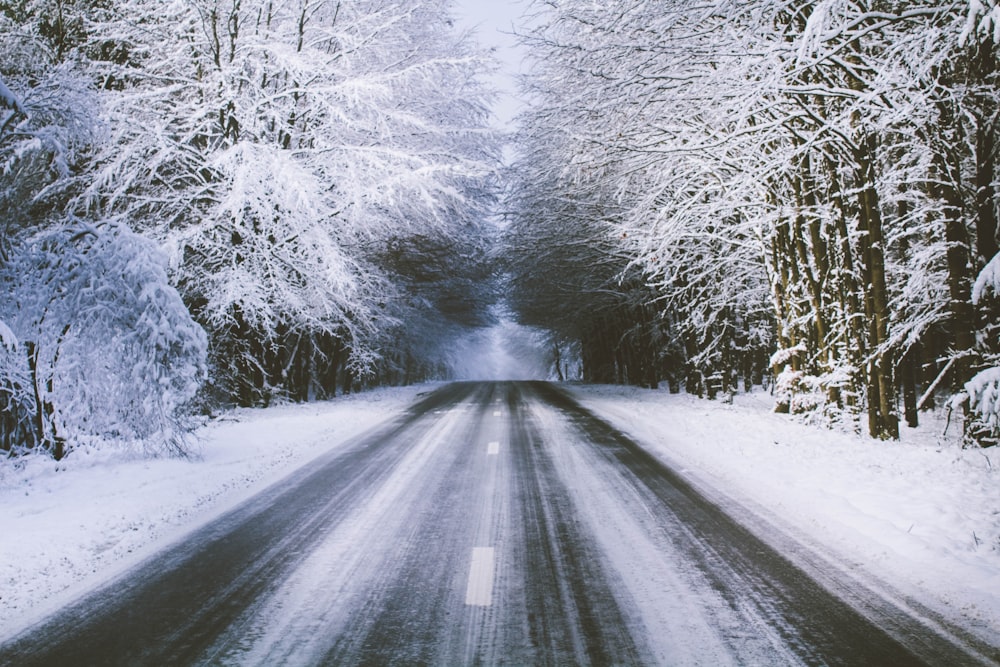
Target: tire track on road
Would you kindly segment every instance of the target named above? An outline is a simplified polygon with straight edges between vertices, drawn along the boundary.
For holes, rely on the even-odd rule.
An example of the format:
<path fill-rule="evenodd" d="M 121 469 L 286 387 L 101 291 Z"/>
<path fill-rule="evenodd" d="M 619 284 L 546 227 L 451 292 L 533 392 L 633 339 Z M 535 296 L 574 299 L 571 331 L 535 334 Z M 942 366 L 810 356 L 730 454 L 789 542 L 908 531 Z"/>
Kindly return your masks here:
<path fill-rule="evenodd" d="M 645 500 L 659 518 L 663 531 L 700 574 L 706 590 L 716 591 L 735 614 L 747 616 L 747 628 L 763 620 L 805 664 L 945 665 L 990 664 L 988 647 L 960 646 L 885 601 L 865 605 L 870 618 L 826 588 L 765 541 L 755 535 L 649 452 L 549 383 L 529 383 L 526 390 L 560 411 L 581 436 L 578 440 L 602 458 Z"/>
<path fill-rule="evenodd" d="M 459 402 L 472 393 L 476 385 L 456 383 L 437 390 L 409 409 L 406 414 L 358 441 L 354 447 L 318 459 L 240 506 L 60 611 L 0 647 L 0 663 L 22 666 L 64 664 L 111 665 L 193 664 L 231 624 L 278 588 L 318 541 L 375 489 L 407 452 L 397 444 L 401 433 L 419 433 L 433 426 L 433 410 Z"/>

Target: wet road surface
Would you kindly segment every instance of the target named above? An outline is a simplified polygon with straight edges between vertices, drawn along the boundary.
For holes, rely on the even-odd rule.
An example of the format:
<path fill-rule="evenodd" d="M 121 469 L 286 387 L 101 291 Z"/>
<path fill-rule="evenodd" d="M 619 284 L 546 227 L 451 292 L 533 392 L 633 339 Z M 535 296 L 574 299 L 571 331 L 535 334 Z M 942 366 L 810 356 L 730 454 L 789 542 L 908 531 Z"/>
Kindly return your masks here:
<path fill-rule="evenodd" d="M 581 407 L 557 387 L 544 383 L 456 383 L 430 393 L 397 420 L 324 457 L 0 647 L 0 665 L 111 665 L 668 664 L 946 665 L 989 664 L 1000 655 L 963 635 L 946 637 L 889 603 L 846 588 L 834 595 L 638 445 Z"/>

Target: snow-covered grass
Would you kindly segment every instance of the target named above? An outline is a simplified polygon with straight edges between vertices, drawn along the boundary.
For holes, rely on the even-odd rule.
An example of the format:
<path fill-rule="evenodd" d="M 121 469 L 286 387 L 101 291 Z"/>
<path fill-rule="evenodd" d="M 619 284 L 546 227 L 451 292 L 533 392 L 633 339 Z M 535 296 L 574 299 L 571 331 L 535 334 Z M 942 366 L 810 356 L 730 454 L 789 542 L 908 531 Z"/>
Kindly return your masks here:
<path fill-rule="evenodd" d="M 198 429 L 191 438 L 198 455 L 189 460 L 128 458 L 117 452 L 79 449 L 61 463 L 46 457 L 28 457 L 16 462 L 0 460 L 0 629 L 0 639 L 81 592 L 133 564 L 145 556 L 222 513 L 321 454 L 349 444 L 355 436 L 400 412 L 430 386 L 372 390 L 322 403 L 280 406 L 264 410 L 241 409 L 227 412 Z"/>
<path fill-rule="evenodd" d="M 923 423 L 919 429 L 903 429 L 901 442 L 883 442 L 797 423 L 792 417 L 772 413 L 773 399 L 765 394 L 738 395 L 732 405 L 659 391 L 603 386 L 574 386 L 573 391 L 582 403 L 640 442 L 723 503 L 754 514 L 793 539 L 817 549 L 870 582 L 880 582 L 934 610 L 994 644 L 1000 630 L 1000 450 L 961 449 L 955 423 L 944 437 L 945 423 L 938 415 L 922 415 Z"/>

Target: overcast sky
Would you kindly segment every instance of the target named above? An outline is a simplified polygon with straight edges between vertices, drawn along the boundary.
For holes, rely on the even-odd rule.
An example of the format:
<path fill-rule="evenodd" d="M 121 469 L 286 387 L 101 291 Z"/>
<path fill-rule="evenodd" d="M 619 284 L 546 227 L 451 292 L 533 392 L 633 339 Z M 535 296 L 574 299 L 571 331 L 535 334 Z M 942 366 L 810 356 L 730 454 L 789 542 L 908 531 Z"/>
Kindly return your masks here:
<path fill-rule="evenodd" d="M 455 6 L 456 18 L 462 26 L 474 29 L 479 43 L 486 47 L 493 48 L 503 64 L 504 70 L 497 78 L 495 82 L 504 95 L 498 101 L 495 109 L 499 125 L 504 128 L 509 128 L 511 120 L 517 109 L 515 76 L 518 71 L 522 56 L 515 39 L 510 33 L 519 25 L 521 16 L 526 6 L 526 0 L 456 0 Z"/>

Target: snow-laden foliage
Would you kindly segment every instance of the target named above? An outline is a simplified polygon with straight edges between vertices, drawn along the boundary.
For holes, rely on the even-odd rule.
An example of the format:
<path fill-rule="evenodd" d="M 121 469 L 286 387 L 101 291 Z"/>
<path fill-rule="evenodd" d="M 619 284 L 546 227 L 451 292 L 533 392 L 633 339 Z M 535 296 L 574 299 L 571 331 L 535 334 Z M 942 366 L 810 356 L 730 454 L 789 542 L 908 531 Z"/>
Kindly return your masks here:
<path fill-rule="evenodd" d="M 769 370 L 820 397 L 801 410 L 842 413 L 849 422 L 867 413 L 868 431 L 878 437 L 897 437 L 899 393 L 910 425 L 917 421 L 917 396 L 933 388 L 923 401 L 958 390 L 996 352 L 997 338 L 981 325 L 997 313 L 975 313 L 971 296 L 974 275 L 997 251 L 998 52 L 995 1 L 981 0 L 947 4 L 930 1 L 872 4 L 853 0 L 661 2 L 607 3 L 568 0 L 536 5 L 532 30 L 523 37 L 533 64 L 524 86 L 532 101 L 522 119 L 520 172 L 527 174 L 511 198 L 516 238 L 576 241 L 577 228 L 605 228 L 598 245 L 631 281 L 636 273 L 651 292 L 644 305 L 658 309 L 662 352 L 670 350 L 660 375 L 674 374 L 681 365 L 689 389 L 700 393 L 706 377 L 730 386 L 776 359 Z M 586 273 L 587 253 L 575 252 L 575 269 L 563 272 L 554 289 L 527 265 L 515 264 L 515 284 L 530 284 L 529 294 L 569 292 L 584 304 L 594 291 L 573 272 Z M 601 329 L 600 318 L 581 308 L 570 314 L 552 311 L 552 319 L 573 318 L 576 331 Z M 544 200 L 578 207 L 550 223 L 532 202 Z M 628 355 L 613 332 L 604 332 L 602 344 L 626 366 Z"/>
<path fill-rule="evenodd" d="M 995 43 L 1000 43 L 1000 7 L 995 0 L 968 0 L 967 16 L 959 38 L 960 44 L 965 45 L 974 39 L 983 40 L 991 39 Z"/>
<path fill-rule="evenodd" d="M 43 232 L 16 248 L 12 258 L 0 272 L 0 282 L 7 296 L 0 306 L 0 315 L 20 341 L 17 348 L 7 348 L 5 362 L 15 366 L 4 385 L 12 393 L 7 402 L 17 401 L 34 419 L 34 440 L 20 445 L 45 447 L 59 459 L 79 443 L 111 441 L 146 454 L 184 453 L 182 418 L 184 404 L 192 398 L 204 379 L 207 342 L 204 332 L 191 318 L 175 289 L 168 284 L 164 257 L 155 245 L 119 223 L 107 222 L 97 227 L 82 223 Z"/>
<path fill-rule="evenodd" d="M 20 454 L 33 448 L 37 442 L 36 413 L 31 377 L 23 346 L 19 344 L 16 336 L 7 324 L 0 320 L 0 451 L 12 454 Z"/>
<path fill-rule="evenodd" d="M 249 142 L 240 142 L 219 153 L 210 166 L 219 181 L 220 196 L 214 218 L 178 232 L 179 247 L 199 258 L 197 264 L 180 262 L 181 280 L 187 284 L 198 284 L 198 296 L 206 301 L 202 315 L 210 327 L 221 327 L 238 310 L 249 327 L 264 332 L 274 332 L 284 321 L 308 329 L 349 321 L 350 310 L 364 307 L 366 294 L 361 294 L 362 268 L 343 251 L 333 227 L 316 223 L 332 218 L 315 175 L 296 162 L 288 151 L 272 151 Z M 204 276 L 192 275 L 198 270 L 206 271 Z"/>
<path fill-rule="evenodd" d="M 979 414 L 980 418 L 988 425 L 994 429 L 1000 429 L 1000 368 L 990 368 L 976 374 L 966 385 L 966 390 L 969 395 L 972 409 Z"/>
<path fill-rule="evenodd" d="M 20 92 L 9 112 L 0 111 L 0 243 L 8 243 L 12 238 L 51 217 L 52 211 L 61 209 L 73 187 L 77 186 L 80 167 L 86 161 L 95 143 L 102 136 L 102 126 L 98 119 L 98 103 L 93 90 L 83 75 L 68 66 L 59 65 L 40 73 L 38 80 L 30 81 L 23 73 L 7 81 Z"/>
<path fill-rule="evenodd" d="M 975 416 L 969 427 L 967 434 L 983 445 L 996 445 L 1000 440 L 1000 367 L 991 367 L 977 373 L 965 386 L 965 391 L 968 396 L 970 408 Z"/>
<path fill-rule="evenodd" d="M 0 107 L 18 113 L 24 113 L 24 108 L 17 96 L 10 90 L 2 80 L 0 80 Z M 4 117 L 2 125 L 6 125 L 8 117 Z"/>
<path fill-rule="evenodd" d="M 264 0 L 78 0 L 72 3 L 31 0 L 0 6 L 0 270 L 4 277 L 0 374 L 0 432 L 5 450 L 48 449 L 58 457 L 84 438 L 105 438 L 159 452 L 179 448 L 177 412 L 206 375 L 206 346 L 211 379 L 206 397 L 249 404 L 283 396 L 304 400 L 371 382 L 413 381 L 446 374 L 450 343 L 491 320 L 493 264 L 487 218 L 495 196 L 500 141 L 488 128 L 490 59 L 454 29 L 448 0 L 391 0 L 275 2 Z M 79 220 L 107 221 L 90 230 Z"/>
<path fill-rule="evenodd" d="M 986 265 L 980 272 L 973 286 L 972 295 L 972 302 L 977 305 L 989 298 L 1000 298 L 1000 254 L 996 254 Z"/>
<path fill-rule="evenodd" d="M 997 253 L 980 272 L 973 286 L 972 297 L 973 303 L 978 306 L 986 321 L 981 330 L 981 346 L 986 348 L 992 353 L 987 355 L 988 366 L 976 374 L 965 386 L 965 392 L 969 398 L 969 406 L 975 418 L 969 428 L 973 431 L 973 436 L 994 445 L 1000 442 L 1000 356 L 995 348 L 997 335 L 1000 330 L 1000 324 L 996 317 L 996 306 L 1000 301 L 1000 253 Z"/>
<path fill-rule="evenodd" d="M 0 319 L 0 345 L 4 352 L 16 352 L 18 348 L 18 342 L 16 336 L 7 324 Z"/>
<path fill-rule="evenodd" d="M 134 0 L 126 13 L 110 16 L 100 32 L 113 35 L 129 58 L 95 62 L 99 79 L 117 82 L 104 96 L 112 126 L 112 140 L 97 161 L 95 178 L 79 206 L 122 215 L 171 247 L 172 273 L 199 320 L 209 329 L 224 390 L 243 402 L 266 400 L 274 394 L 334 393 L 339 382 L 349 388 L 358 372 L 377 377 L 394 358 L 411 358 L 446 349 L 455 320 L 436 318 L 437 335 L 409 335 L 427 315 L 421 304 L 442 305 L 413 268 L 429 263 L 429 270 L 464 280 L 465 247 L 485 244 L 484 219 L 492 199 L 490 178 L 499 158 L 496 138 L 486 130 L 488 93 L 479 79 L 488 64 L 451 26 L 447 1 L 383 1 L 294 3 Z M 472 309 L 487 311 L 479 293 Z"/>

